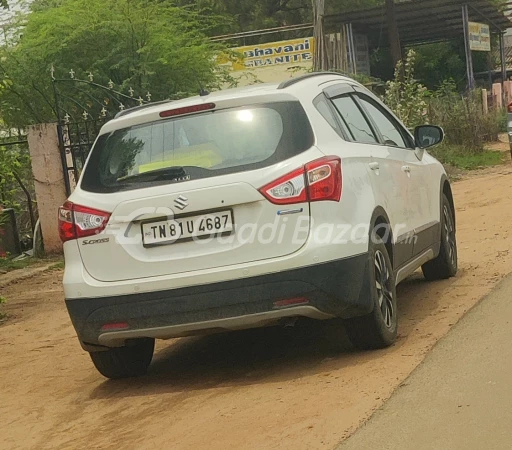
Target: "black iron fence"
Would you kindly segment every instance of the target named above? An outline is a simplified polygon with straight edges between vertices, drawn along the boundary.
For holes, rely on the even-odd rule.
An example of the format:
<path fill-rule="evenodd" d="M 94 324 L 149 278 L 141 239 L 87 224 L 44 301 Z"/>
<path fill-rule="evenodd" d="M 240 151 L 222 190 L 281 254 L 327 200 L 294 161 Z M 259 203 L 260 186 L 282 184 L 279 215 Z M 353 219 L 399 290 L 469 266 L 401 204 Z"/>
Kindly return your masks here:
<path fill-rule="evenodd" d="M 15 137 L 0 139 L 0 150 L 6 154 L 10 153 L 12 161 L 17 161 L 17 165 L 13 162 L 5 173 L 0 173 L 0 206 L 7 208 L 12 208 L 16 215 L 16 219 L 20 234 L 31 234 L 34 229 L 37 218 L 37 205 L 35 201 L 34 184 L 29 161 L 29 156 L 28 143 L 24 135 Z"/>
<path fill-rule="evenodd" d="M 92 73 L 82 74 L 82 78 L 72 70 L 68 71 L 69 77 L 61 78 L 56 77 L 58 70 L 52 67 L 51 76 L 55 98 L 55 109 L 58 126 L 58 133 L 64 177 L 67 194 L 70 195 L 75 187 L 93 144 L 103 124 L 114 117 L 120 111 L 150 103 L 152 97 L 149 92 L 139 95 L 134 89 L 118 86 L 111 80 L 104 86 L 96 82 Z"/>
<path fill-rule="evenodd" d="M 69 196 L 75 187 L 92 146 L 100 130 L 106 119 L 87 121 L 71 123 L 66 123 L 58 125 L 58 131 L 62 162 L 64 169 L 64 177 L 67 193 Z"/>

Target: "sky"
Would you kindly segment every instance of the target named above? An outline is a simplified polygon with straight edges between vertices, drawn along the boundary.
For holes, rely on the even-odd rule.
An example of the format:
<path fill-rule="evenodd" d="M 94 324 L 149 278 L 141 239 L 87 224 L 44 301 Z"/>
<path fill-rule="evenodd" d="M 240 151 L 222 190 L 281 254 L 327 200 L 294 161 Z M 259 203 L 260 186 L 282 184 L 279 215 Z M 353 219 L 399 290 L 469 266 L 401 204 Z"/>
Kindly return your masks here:
<path fill-rule="evenodd" d="M 32 0 L 7 0 L 9 7 L 8 11 L 0 7 L 0 26 L 4 24 L 9 22 L 16 12 L 26 9 Z"/>

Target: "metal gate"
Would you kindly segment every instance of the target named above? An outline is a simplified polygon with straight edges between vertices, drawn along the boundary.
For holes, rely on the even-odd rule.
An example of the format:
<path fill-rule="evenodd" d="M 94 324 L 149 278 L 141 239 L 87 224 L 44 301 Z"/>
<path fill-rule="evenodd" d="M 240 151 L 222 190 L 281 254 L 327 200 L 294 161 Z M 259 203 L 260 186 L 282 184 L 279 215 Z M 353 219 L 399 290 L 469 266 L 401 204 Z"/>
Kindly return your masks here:
<path fill-rule="evenodd" d="M 64 177 L 67 194 L 68 196 L 75 188 L 86 160 L 89 154 L 93 144 L 105 120 L 99 120 L 95 121 L 88 121 L 59 124 L 58 129 L 59 142 L 64 173 Z"/>
<path fill-rule="evenodd" d="M 94 75 L 89 72 L 85 79 L 76 78 L 76 73 L 72 70 L 68 72 L 69 78 L 55 78 L 56 71 L 52 66 L 51 75 L 55 100 L 55 111 L 57 118 L 57 128 L 67 196 L 74 190 L 92 146 L 103 124 L 114 117 L 120 111 L 152 102 L 151 101 L 151 94 L 147 92 L 144 99 L 140 94 L 137 98 L 133 89 L 129 87 L 127 94 L 116 88 L 115 84 L 111 79 L 106 87 L 94 81 Z"/>
<path fill-rule="evenodd" d="M 5 174 L 0 173 L 0 181 L 3 181 L 5 189 L 10 192 L 10 195 L 14 196 L 14 202 L 17 203 L 21 212 L 18 217 L 19 229 L 23 234 L 33 232 L 36 223 L 37 213 L 37 206 L 33 199 L 34 191 L 33 182 L 29 180 L 24 180 L 23 174 L 18 174 L 17 169 L 13 169 L 11 173 Z M 0 151 L 5 151 L 13 146 L 17 154 L 21 155 L 22 152 L 28 155 L 28 143 L 25 135 L 16 137 L 18 140 L 14 141 L 10 138 L 0 140 Z M 0 191 L 0 204 L 5 205 L 6 200 Z"/>

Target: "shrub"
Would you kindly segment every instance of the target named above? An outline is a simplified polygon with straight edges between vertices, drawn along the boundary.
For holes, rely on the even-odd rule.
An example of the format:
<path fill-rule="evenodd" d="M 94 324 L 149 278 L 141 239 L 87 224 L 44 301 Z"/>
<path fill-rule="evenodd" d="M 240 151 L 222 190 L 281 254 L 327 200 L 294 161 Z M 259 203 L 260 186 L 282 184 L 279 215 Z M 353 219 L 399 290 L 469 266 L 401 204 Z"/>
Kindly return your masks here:
<path fill-rule="evenodd" d="M 428 90 L 414 79 L 415 51 L 410 49 L 403 64 L 401 60 L 396 67 L 394 80 L 388 81 L 386 91 L 384 97 L 384 102 L 389 106 L 407 127 L 413 128 L 426 122 Z"/>
<path fill-rule="evenodd" d="M 501 111 L 492 110 L 485 116 L 482 111 L 481 91 L 476 90 L 464 96 L 444 90 L 434 93 L 428 102 L 428 118 L 429 122 L 443 127 L 446 134 L 446 144 L 462 146 L 471 152 L 482 152 L 485 142 L 497 141 L 500 131 Z"/>
<path fill-rule="evenodd" d="M 455 82 L 451 80 L 444 81 L 436 91 L 429 91 L 414 78 L 415 51 L 409 50 L 402 69 L 402 61 L 396 67 L 394 80 L 388 82 L 384 98 L 385 102 L 405 124 L 411 129 L 420 124 L 429 123 L 439 125 L 444 129 L 446 137 L 445 145 L 457 148 L 457 156 L 461 153 L 469 154 L 482 153 L 484 149 L 484 143 L 498 140 L 498 134 L 506 130 L 506 113 L 501 110 L 491 110 L 487 115 L 483 114 L 481 91 L 475 90 L 465 95 L 460 95 L 457 91 Z"/>

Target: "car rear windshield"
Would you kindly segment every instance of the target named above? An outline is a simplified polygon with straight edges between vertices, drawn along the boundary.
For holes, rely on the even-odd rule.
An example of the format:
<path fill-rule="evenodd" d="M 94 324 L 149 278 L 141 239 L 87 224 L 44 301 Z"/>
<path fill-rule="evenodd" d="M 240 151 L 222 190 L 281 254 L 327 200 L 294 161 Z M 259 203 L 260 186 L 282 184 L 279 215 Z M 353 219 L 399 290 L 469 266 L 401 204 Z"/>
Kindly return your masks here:
<path fill-rule="evenodd" d="M 100 136 L 93 148 L 82 178 L 81 189 L 93 192 L 113 192 L 170 183 L 177 183 L 266 167 L 301 153 L 313 145 L 313 133 L 305 113 L 299 101 L 251 105 L 245 107 L 220 110 L 177 118 L 161 120 L 118 130 Z"/>

